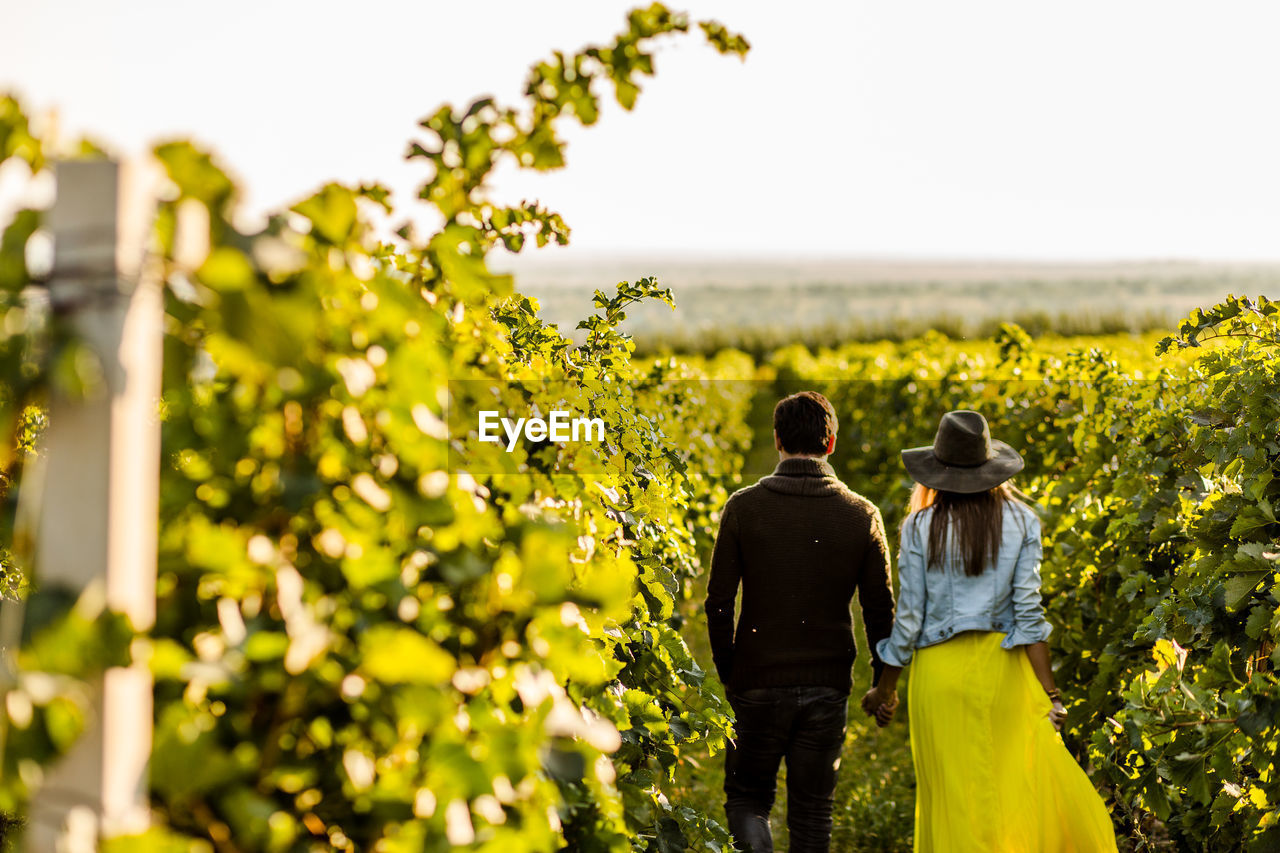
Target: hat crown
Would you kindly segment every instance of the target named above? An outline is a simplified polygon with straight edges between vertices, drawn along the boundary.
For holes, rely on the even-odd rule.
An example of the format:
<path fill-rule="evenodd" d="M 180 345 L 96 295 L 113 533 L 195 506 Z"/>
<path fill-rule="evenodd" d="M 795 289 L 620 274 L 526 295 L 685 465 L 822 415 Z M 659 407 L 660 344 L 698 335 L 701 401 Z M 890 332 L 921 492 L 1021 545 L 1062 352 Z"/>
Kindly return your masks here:
<path fill-rule="evenodd" d="M 1004 442 L 991 438 L 987 423 L 980 413 L 966 410 L 947 412 L 940 421 L 933 446 L 903 449 L 902 456 L 904 466 L 915 481 L 928 488 L 962 494 L 972 494 L 996 487 L 1024 468 L 1024 461 L 1019 453 Z"/>
<path fill-rule="evenodd" d="M 977 467 L 993 457 L 989 427 L 984 417 L 977 411 L 960 410 L 946 413 L 941 419 L 935 438 L 933 450 L 935 457 L 944 464 L 961 467 Z"/>

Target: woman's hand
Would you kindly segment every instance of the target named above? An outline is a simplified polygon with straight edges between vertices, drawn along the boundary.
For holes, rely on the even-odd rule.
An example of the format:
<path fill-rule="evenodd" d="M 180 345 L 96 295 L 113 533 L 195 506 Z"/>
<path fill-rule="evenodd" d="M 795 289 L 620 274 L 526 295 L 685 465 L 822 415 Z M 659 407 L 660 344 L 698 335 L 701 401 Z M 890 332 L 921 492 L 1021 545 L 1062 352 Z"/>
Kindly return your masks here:
<path fill-rule="evenodd" d="M 889 699 L 876 710 L 875 715 L 877 726 L 882 728 L 887 726 L 892 720 L 898 706 L 898 697 L 895 690 Z"/>
<path fill-rule="evenodd" d="M 893 717 L 899 702 L 896 689 L 876 687 L 868 691 L 864 696 L 861 703 L 862 708 L 867 715 L 875 717 L 878 727 L 886 727 Z"/>
<path fill-rule="evenodd" d="M 1065 721 L 1067 714 L 1065 707 L 1060 699 L 1054 699 L 1048 715 L 1050 721 L 1056 731 L 1061 731 L 1062 726 Z"/>

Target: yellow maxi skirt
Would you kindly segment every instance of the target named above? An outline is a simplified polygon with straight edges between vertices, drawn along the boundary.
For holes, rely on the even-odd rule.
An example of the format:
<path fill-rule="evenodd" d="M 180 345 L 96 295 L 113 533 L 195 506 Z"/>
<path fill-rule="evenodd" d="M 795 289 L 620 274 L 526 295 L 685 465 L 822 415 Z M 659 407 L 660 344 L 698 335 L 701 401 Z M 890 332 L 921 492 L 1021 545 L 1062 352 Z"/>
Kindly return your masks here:
<path fill-rule="evenodd" d="M 915 850 L 928 853 L 1098 853 L 1117 850 L 1111 820 L 1101 798 L 1047 719 L 1051 705 L 1022 648 L 1004 650 L 1000 633 L 969 632 L 915 652 L 908 689 L 910 735 L 916 776 Z"/>

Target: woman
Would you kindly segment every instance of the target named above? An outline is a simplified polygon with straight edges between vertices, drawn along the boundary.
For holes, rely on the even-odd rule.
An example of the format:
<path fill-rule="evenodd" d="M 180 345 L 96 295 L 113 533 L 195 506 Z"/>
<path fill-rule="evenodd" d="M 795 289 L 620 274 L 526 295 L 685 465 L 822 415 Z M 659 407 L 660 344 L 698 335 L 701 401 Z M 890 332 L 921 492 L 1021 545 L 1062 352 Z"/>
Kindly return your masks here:
<path fill-rule="evenodd" d="M 954 411 L 943 416 L 933 446 L 902 451 L 904 465 L 917 484 L 902 532 L 899 601 L 892 634 L 876 646 L 885 666 L 877 684 L 863 699 L 863 709 L 887 725 L 897 704 L 896 684 L 902 668 L 915 658 L 908 692 L 910 733 L 917 784 L 914 850 L 1013 853 L 1051 851 L 1091 853 L 1117 850 L 1111 822 L 1103 801 L 1057 735 L 1066 713 L 1050 667 L 1046 639 L 1051 629 L 1044 617 L 1039 593 L 1040 522 L 1007 481 L 1023 467 L 1022 457 L 1005 443 L 991 440 L 986 420 L 976 411 Z"/>

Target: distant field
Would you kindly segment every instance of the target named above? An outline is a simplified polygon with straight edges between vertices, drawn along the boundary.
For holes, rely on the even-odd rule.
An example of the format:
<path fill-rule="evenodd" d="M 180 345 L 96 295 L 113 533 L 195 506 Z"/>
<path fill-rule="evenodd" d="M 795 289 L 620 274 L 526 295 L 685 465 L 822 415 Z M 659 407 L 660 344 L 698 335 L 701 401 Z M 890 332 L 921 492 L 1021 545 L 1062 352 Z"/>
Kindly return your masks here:
<path fill-rule="evenodd" d="M 729 259 L 675 257 L 626 257 L 563 261 L 550 254 L 522 259 L 513 268 L 521 291 L 540 300 L 543 318 L 567 331 L 591 310 L 591 296 L 596 288 L 610 291 L 614 282 L 652 275 L 676 292 L 677 310 L 660 305 L 642 306 L 630 312 L 625 325 L 648 350 L 660 346 L 703 350 L 726 344 L 759 349 L 798 339 L 813 344 L 910 336 L 935 327 L 957 336 L 985 334 L 1001 321 L 1015 320 L 1037 333 L 1053 331 L 1068 334 L 1107 333 L 1165 327 L 1199 306 L 1211 305 L 1226 294 L 1280 294 L 1280 264 L 1161 262 L 1086 264 L 966 261 L 800 260 L 741 261 Z"/>

